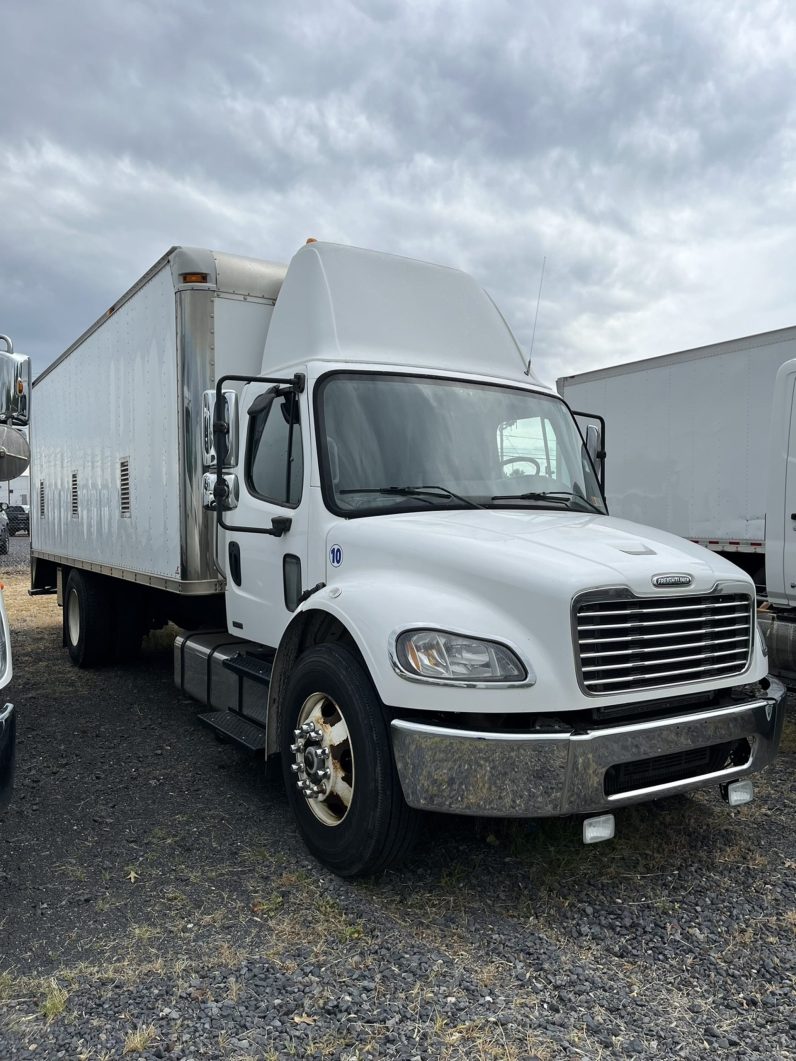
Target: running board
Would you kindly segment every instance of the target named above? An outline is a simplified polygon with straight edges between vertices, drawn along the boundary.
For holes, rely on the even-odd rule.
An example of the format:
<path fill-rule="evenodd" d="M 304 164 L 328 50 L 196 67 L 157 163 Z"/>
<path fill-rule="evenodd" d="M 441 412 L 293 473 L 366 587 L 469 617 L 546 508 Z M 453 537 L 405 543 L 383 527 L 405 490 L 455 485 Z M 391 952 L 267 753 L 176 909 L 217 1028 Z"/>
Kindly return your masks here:
<path fill-rule="evenodd" d="M 231 711 L 216 711 L 198 716 L 200 721 L 214 730 L 218 735 L 230 740 L 252 752 L 264 751 L 266 739 L 266 730 Z"/>
<path fill-rule="evenodd" d="M 244 640 L 221 630 L 204 630 L 180 635 L 176 638 L 174 648 L 174 682 L 180 691 L 204 704 L 209 710 L 200 716 L 201 721 L 225 737 L 251 750 L 267 749 L 268 709 L 268 690 L 271 678 L 273 655 L 258 644 Z"/>

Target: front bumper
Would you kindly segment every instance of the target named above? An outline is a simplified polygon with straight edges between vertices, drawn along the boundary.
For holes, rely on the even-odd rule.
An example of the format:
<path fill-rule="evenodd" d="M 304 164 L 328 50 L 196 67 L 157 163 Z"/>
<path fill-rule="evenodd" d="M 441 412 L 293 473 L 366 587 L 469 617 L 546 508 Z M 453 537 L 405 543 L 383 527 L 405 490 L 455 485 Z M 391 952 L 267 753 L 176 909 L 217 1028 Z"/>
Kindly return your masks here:
<path fill-rule="evenodd" d="M 4 807 L 10 799 L 13 786 L 13 780 L 15 764 L 16 720 L 13 704 L 5 704 L 0 711 L 0 808 Z"/>
<path fill-rule="evenodd" d="M 671 795 L 741 777 L 762 769 L 776 756 L 784 715 L 784 687 L 772 678 L 765 694 L 728 706 L 651 721 L 642 721 L 583 730 L 522 733 L 476 732 L 439 727 L 396 718 L 391 726 L 395 758 L 404 795 L 410 806 L 433 811 L 493 817 L 542 817 L 611 811 L 617 807 Z M 664 776 L 670 762 L 681 768 L 682 754 L 747 740 L 749 757 L 740 765 L 724 765 L 678 779 L 645 784 L 613 794 L 605 775 L 620 764 L 640 764 L 642 768 L 628 777 L 643 777 L 645 761 L 655 760 L 650 776 Z"/>

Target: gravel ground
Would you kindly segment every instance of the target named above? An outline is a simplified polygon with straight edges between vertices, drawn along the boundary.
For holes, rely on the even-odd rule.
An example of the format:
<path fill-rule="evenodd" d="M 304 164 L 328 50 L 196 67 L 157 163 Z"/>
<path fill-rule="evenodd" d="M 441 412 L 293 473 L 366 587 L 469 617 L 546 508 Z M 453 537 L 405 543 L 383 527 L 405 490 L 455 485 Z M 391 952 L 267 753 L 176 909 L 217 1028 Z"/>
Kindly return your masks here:
<path fill-rule="evenodd" d="M 60 613 L 53 598 L 26 595 L 28 538 L 15 538 L 1 568 L 13 633 L 15 677 L 10 695 L 19 708 L 18 776 L 14 801 L 0 820 L 0 1057 L 140 1058 L 597 1058 L 610 1056 L 796 1058 L 796 787 L 796 718 L 791 707 L 782 755 L 759 781 L 755 803 L 731 812 L 715 792 L 618 813 L 616 840 L 584 849 L 577 822 L 504 823 L 433 817 L 411 864 L 374 882 L 346 883 L 330 876 L 308 856 L 296 834 L 276 770 L 265 773 L 262 762 L 214 739 L 196 720 L 198 706 L 173 690 L 168 637 L 153 640 L 138 666 L 80 673 L 69 665 L 60 637 Z"/>

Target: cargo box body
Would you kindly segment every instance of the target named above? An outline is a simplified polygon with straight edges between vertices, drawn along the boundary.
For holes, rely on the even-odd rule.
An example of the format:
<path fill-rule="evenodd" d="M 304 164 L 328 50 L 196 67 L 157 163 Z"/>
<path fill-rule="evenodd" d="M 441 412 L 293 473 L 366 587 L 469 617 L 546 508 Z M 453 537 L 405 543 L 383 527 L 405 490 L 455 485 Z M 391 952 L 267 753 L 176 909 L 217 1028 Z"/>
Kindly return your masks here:
<path fill-rule="evenodd" d="M 617 516 L 658 527 L 723 552 L 763 553 L 765 549 L 767 490 L 771 421 L 776 373 L 783 363 L 796 356 L 796 328 L 790 328 L 559 379 L 558 390 L 573 409 L 599 414 L 605 418 L 607 459 L 606 490 L 610 512 Z"/>
<path fill-rule="evenodd" d="M 279 265 L 189 248 L 172 248 L 151 270 L 34 382 L 32 399 L 38 409 L 31 435 L 31 537 L 33 558 L 106 573 L 162 589 L 183 593 L 210 594 L 221 591 L 224 583 L 215 558 L 215 516 L 203 508 L 201 495 L 203 395 L 223 373 L 259 373 L 268 325 L 285 269 Z"/>

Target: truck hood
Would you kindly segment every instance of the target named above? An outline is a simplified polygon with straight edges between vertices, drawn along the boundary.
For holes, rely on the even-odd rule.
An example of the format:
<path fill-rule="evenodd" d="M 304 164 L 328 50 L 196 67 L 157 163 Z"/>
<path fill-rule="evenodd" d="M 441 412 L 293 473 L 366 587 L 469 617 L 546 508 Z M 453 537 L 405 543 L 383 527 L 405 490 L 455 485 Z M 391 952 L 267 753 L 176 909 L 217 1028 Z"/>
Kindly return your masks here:
<path fill-rule="evenodd" d="M 642 595 L 708 591 L 719 581 L 731 579 L 752 583 L 740 569 L 715 554 L 677 536 L 608 516 L 567 511 L 500 509 L 469 509 L 365 517 L 336 524 L 330 531 L 328 546 L 338 545 L 342 551 L 340 570 L 328 569 L 329 582 L 364 566 L 389 566 L 395 575 L 463 578 L 479 582 L 485 578 L 527 587 L 558 586 L 558 595 L 593 588 L 625 586 Z M 694 579 L 690 587 L 654 588 L 651 580 L 655 575 L 686 574 Z"/>
<path fill-rule="evenodd" d="M 668 598 L 709 593 L 721 582 L 754 594 L 754 586 L 746 574 L 717 555 L 673 535 L 598 514 L 532 509 L 474 510 L 467 509 L 363 517 L 335 523 L 329 529 L 325 591 L 311 598 L 333 612 L 352 633 L 366 660 L 385 704 L 457 712 L 542 710 L 549 714 L 592 706 L 579 686 L 573 659 L 572 603 L 583 592 L 628 589 L 639 597 Z M 397 633 L 414 627 L 435 628 L 500 642 L 512 648 L 535 676 L 533 688 L 470 690 L 434 688 L 405 681 L 390 665 L 390 648 Z M 655 587 L 653 577 L 671 574 L 689 575 L 693 580 L 689 586 Z M 634 692 L 635 700 L 656 699 L 684 685 Z M 759 658 L 750 673 L 754 679 L 765 673 L 765 662 Z M 619 693 L 600 702 L 621 703 L 626 694 Z"/>

